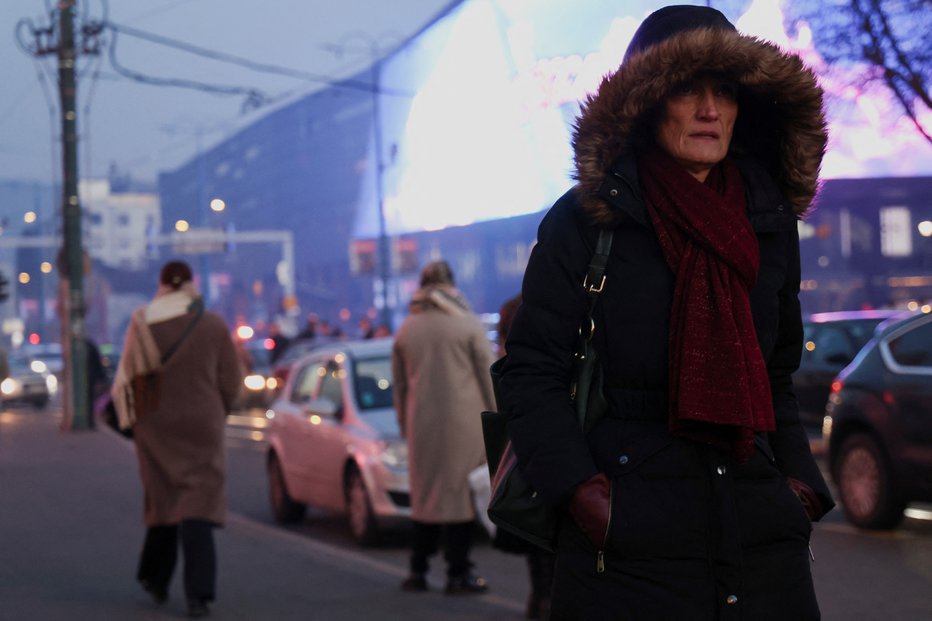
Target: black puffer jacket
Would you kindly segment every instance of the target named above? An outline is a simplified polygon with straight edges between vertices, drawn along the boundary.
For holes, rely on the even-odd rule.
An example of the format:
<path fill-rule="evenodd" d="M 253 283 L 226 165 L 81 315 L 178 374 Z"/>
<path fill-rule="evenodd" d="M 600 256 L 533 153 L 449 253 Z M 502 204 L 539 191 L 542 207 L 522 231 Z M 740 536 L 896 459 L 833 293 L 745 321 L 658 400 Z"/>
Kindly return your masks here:
<path fill-rule="evenodd" d="M 541 224 L 523 284 L 523 302 L 510 331 L 500 394 L 510 415 L 509 430 L 523 471 L 539 493 L 558 506 L 567 501 L 577 485 L 601 471 L 612 479 L 611 523 L 603 549 L 606 571 L 597 573 L 597 550 L 567 517 L 559 541 L 553 619 L 626 620 L 690 619 L 805 620 L 819 618 L 808 565 L 809 519 L 786 479 L 799 479 L 817 493 L 824 512 L 834 506 L 798 418 L 791 377 L 799 362 L 803 334 L 798 297 L 800 274 L 797 217 L 811 202 L 825 142 L 820 90 L 796 57 L 727 29 L 695 29 L 679 33 L 627 60 L 584 106 L 574 139 L 578 184 L 554 205 Z M 760 270 L 750 297 L 757 335 L 770 377 L 777 431 L 757 437 L 757 452 L 743 465 L 713 448 L 670 435 L 667 410 L 668 326 L 674 281 L 648 217 L 637 174 L 637 138 L 644 122 L 672 87 L 703 69 L 732 75 L 741 88 L 733 154 L 743 173 L 748 195 L 748 215 L 760 243 Z M 578 328 L 585 313 L 586 297 L 582 284 L 600 226 L 615 230 L 605 289 L 597 304 L 595 343 L 605 374 L 610 411 L 585 437 L 576 424 L 567 388 Z"/>

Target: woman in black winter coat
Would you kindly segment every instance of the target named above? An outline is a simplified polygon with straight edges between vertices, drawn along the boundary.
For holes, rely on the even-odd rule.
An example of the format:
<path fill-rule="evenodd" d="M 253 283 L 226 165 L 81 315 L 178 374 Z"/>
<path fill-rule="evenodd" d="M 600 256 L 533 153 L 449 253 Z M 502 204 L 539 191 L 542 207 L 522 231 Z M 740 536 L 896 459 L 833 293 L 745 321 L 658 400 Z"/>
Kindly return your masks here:
<path fill-rule="evenodd" d="M 508 356 L 500 388 L 521 470 L 543 498 L 566 512 L 558 538 L 551 620 L 814 620 L 820 617 L 809 566 L 811 524 L 834 506 L 799 420 L 791 379 L 801 354 L 800 272 L 797 218 L 810 206 L 826 141 L 821 89 L 797 56 L 738 32 L 718 10 L 696 6 L 674 6 L 652 13 L 639 27 L 620 66 L 584 104 L 574 134 L 577 185 L 553 206 L 542 222 L 523 283 L 523 299 L 507 341 Z M 596 305 L 594 342 L 604 373 L 609 412 L 585 435 L 578 426 L 568 392 L 574 349 L 588 300 L 582 284 L 601 227 L 614 231 L 604 290 Z"/>

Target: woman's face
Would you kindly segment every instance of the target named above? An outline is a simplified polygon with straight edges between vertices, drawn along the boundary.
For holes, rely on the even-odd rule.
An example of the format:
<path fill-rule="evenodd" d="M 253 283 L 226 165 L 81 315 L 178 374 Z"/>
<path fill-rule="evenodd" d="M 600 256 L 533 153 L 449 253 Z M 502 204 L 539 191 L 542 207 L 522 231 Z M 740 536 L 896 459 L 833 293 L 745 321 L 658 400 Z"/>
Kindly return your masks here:
<path fill-rule="evenodd" d="M 735 85 L 724 78 L 706 75 L 699 76 L 679 86 L 665 99 L 656 133 L 657 143 L 662 149 L 700 181 L 704 181 L 710 169 L 724 158 L 728 151 L 738 110 Z"/>

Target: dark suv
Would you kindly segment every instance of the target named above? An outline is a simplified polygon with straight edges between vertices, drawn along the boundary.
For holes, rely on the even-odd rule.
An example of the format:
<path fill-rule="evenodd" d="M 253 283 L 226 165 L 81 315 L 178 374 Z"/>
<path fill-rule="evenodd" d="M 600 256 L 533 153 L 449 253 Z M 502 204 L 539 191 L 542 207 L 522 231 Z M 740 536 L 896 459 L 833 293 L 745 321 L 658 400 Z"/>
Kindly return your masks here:
<path fill-rule="evenodd" d="M 879 326 L 873 338 L 838 376 L 832 385 L 823 432 L 828 445 L 831 471 L 848 520 L 860 528 L 887 529 L 897 527 L 907 503 L 932 501 L 932 314 L 925 313 L 901 319 L 892 319 Z"/>
<path fill-rule="evenodd" d="M 794 389 L 799 402 L 800 416 L 803 423 L 812 427 L 821 428 L 832 382 L 840 371 L 853 360 L 855 356 L 870 339 L 877 325 L 889 318 L 902 315 L 904 311 L 886 310 L 861 310 L 817 313 L 809 316 L 804 322 L 804 345 L 799 369 L 794 375 Z"/>

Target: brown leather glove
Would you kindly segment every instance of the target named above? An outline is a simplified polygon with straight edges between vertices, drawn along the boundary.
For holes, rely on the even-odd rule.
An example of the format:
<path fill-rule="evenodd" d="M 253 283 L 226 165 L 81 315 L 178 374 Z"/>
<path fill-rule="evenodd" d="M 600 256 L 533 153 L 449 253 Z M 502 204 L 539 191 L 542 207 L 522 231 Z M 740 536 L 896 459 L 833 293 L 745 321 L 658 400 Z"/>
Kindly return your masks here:
<path fill-rule="evenodd" d="M 810 521 L 817 521 L 823 514 L 821 503 L 813 489 L 805 483 L 793 478 L 788 478 L 787 480 L 791 489 L 801 502 Z"/>
<path fill-rule="evenodd" d="M 580 484 L 575 490 L 569 505 L 569 511 L 571 516 L 596 549 L 600 550 L 604 548 L 609 523 L 610 511 L 610 482 L 606 475 L 600 472 L 588 480 Z"/>

